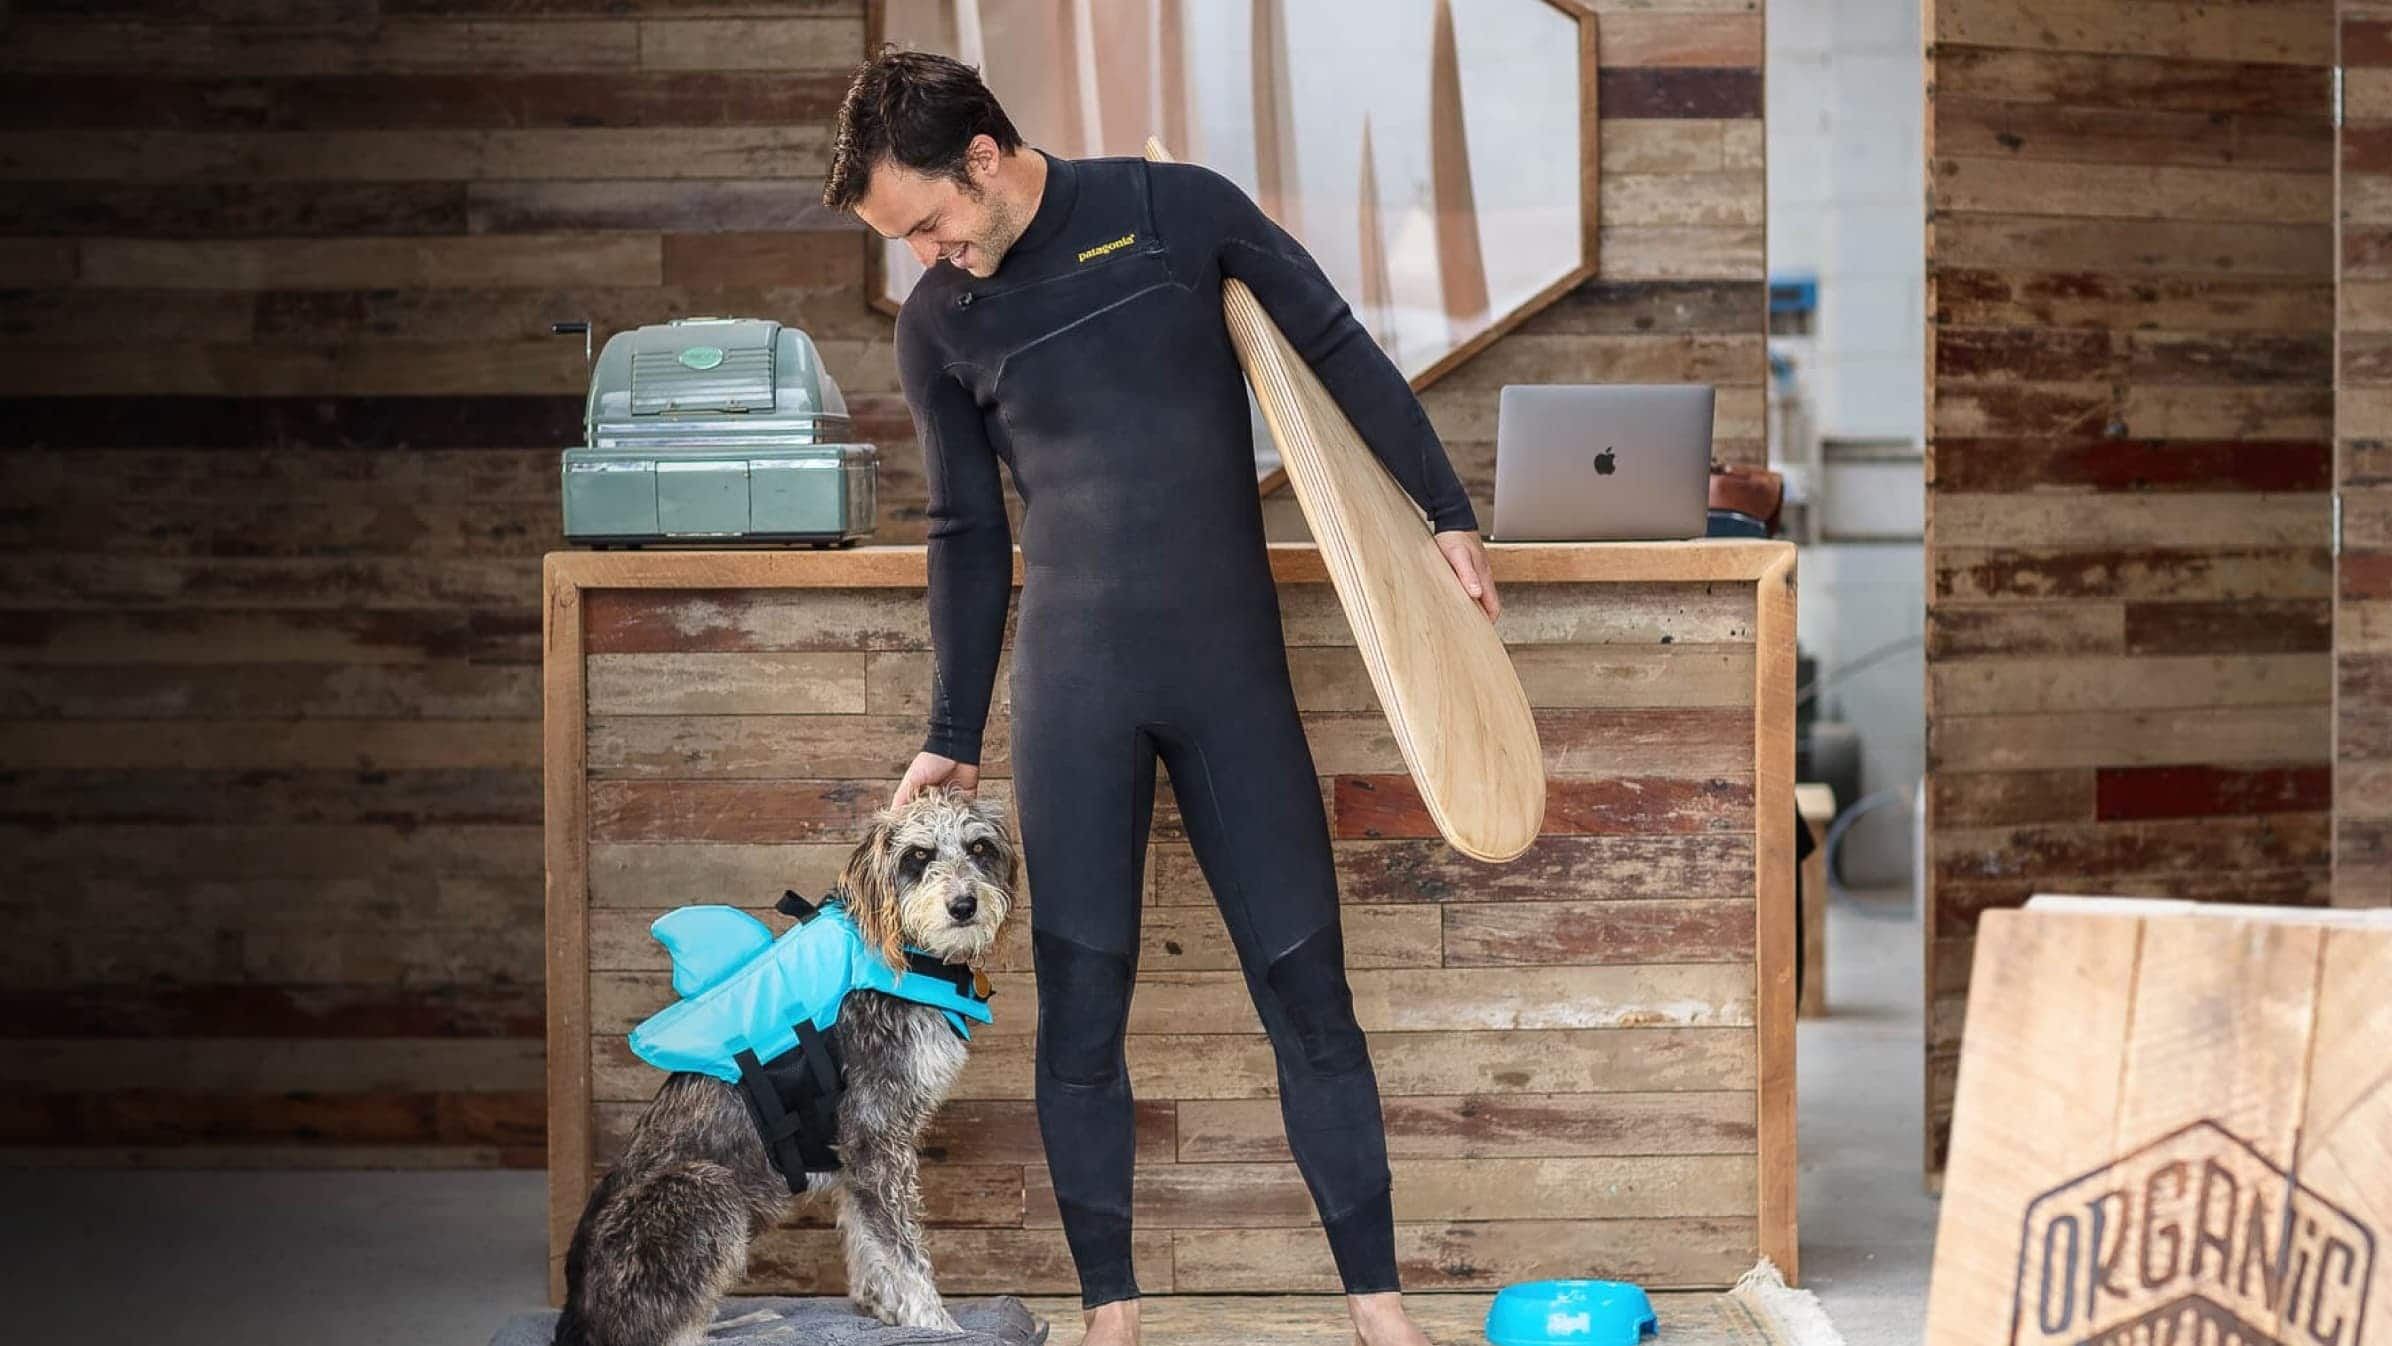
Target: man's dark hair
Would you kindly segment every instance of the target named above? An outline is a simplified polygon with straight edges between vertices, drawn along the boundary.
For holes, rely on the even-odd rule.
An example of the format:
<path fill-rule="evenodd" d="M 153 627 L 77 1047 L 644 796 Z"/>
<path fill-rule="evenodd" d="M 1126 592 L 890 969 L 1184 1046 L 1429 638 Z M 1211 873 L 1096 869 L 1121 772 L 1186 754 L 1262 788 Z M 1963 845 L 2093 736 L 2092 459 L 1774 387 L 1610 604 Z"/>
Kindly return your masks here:
<path fill-rule="evenodd" d="M 977 134 L 988 133 L 1004 152 L 1019 149 L 1024 141 L 974 67 L 940 54 L 900 49 L 888 43 L 856 69 L 836 119 L 834 145 L 822 197 L 825 206 L 851 211 L 868 191 L 871 170 L 883 156 L 923 174 L 949 177 L 968 190 L 973 188 L 965 162 L 966 149 Z"/>

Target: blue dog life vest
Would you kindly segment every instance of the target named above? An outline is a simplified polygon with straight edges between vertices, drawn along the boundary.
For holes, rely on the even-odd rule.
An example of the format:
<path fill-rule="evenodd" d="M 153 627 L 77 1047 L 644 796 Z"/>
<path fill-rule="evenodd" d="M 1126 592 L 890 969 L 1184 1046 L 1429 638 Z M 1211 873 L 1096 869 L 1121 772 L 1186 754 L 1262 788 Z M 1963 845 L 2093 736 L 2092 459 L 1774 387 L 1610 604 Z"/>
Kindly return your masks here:
<path fill-rule="evenodd" d="M 638 1058 L 662 1070 L 700 1072 L 744 1087 L 770 1155 L 793 1193 L 805 1190 L 805 1171 L 840 1168 L 834 1149 L 835 1107 L 847 1081 L 835 1028 L 844 999 L 855 990 L 872 990 L 939 1008 L 957 1034 L 969 1040 L 969 1021 L 991 1022 L 987 982 L 970 967 L 948 964 L 909 944 L 906 970 L 895 970 L 864 940 L 836 893 L 817 906 L 790 891 L 777 906 L 801 922 L 775 940 L 765 924 L 735 907 L 699 904 L 670 911 L 653 922 L 650 932 L 670 953 L 677 1001 L 635 1026 L 628 1043 Z"/>

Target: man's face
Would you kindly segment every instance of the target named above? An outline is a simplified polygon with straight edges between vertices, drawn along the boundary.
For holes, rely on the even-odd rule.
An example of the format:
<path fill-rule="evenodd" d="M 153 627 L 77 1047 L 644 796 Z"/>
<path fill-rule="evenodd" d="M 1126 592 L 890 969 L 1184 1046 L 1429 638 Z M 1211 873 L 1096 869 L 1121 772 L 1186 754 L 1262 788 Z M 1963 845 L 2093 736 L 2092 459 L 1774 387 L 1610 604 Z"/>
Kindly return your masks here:
<path fill-rule="evenodd" d="M 993 275 L 1006 252 L 1023 231 L 1023 224 L 999 194 L 988 190 L 999 156 L 994 140 L 983 135 L 976 139 L 966 161 L 975 185 L 968 190 L 949 177 L 923 174 L 884 156 L 872 168 L 867 191 L 855 209 L 858 216 L 883 237 L 903 241 L 926 269 L 944 259 L 979 279 Z"/>

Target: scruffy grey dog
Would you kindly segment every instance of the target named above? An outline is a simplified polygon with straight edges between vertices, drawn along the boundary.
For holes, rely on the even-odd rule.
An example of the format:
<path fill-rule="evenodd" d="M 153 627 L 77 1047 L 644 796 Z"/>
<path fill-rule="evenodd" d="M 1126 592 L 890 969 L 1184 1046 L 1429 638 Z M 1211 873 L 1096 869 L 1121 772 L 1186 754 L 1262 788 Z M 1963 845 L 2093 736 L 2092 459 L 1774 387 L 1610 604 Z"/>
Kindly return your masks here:
<path fill-rule="evenodd" d="M 793 1198 L 767 1153 L 740 1088 L 706 1074 L 675 1072 L 637 1124 L 626 1154 L 592 1192 L 568 1250 L 566 1303 L 556 1329 L 556 1346 L 679 1346 L 699 1342 L 721 1296 L 746 1273 L 750 1240 L 777 1221 Z M 852 1303 L 887 1324 L 961 1331 L 941 1300 L 924 1247 L 917 1165 L 919 1133 L 950 1090 L 967 1050 L 936 1007 L 858 989 L 841 1006 L 837 1029 L 849 1083 L 835 1114 L 841 1170 L 808 1174 L 808 1202 L 826 1188 L 835 1194 Z M 934 786 L 894 809 L 882 808 L 846 863 L 836 889 L 865 939 L 900 969 L 906 941 L 951 962 L 973 962 L 989 953 L 1013 904 L 1020 860 L 1002 804 Z"/>

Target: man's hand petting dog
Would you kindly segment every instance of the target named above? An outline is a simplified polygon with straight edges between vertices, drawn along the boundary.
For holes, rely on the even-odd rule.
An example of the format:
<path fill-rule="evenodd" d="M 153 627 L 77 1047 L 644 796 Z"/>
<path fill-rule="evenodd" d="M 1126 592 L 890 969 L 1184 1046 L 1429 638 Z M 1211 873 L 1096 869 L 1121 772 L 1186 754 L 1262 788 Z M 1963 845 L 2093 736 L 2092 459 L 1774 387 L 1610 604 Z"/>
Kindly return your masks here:
<path fill-rule="evenodd" d="M 791 1184 L 771 1160 L 742 1087 L 706 1073 L 682 1070 L 666 1077 L 614 1165 L 595 1186 L 568 1249 L 566 1302 L 557 1324 L 556 1346 L 691 1346 L 702 1341 L 720 1298 L 746 1275 L 751 1241 L 779 1223 L 792 1205 Z M 848 1297 L 859 1310 L 890 1325 L 961 1332 L 939 1295 L 924 1241 L 918 1162 L 920 1136 L 965 1063 L 967 1047 L 937 1006 L 875 990 L 849 991 L 833 1026 L 844 1076 L 831 1144 L 841 1168 L 804 1174 L 807 1202 L 827 1189 L 836 1197 L 836 1225 L 843 1237 Z M 951 963 L 972 964 L 988 957 L 1014 904 L 1022 864 L 1005 808 L 952 788 L 935 785 L 876 815 L 825 900 L 838 899 L 864 943 L 902 973 L 906 944 Z"/>
<path fill-rule="evenodd" d="M 960 791 L 969 796 L 976 796 L 979 774 L 979 765 L 963 763 L 942 755 L 922 750 L 915 758 L 892 795 L 891 808 L 902 806 L 922 789 L 944 785 Z"/>

